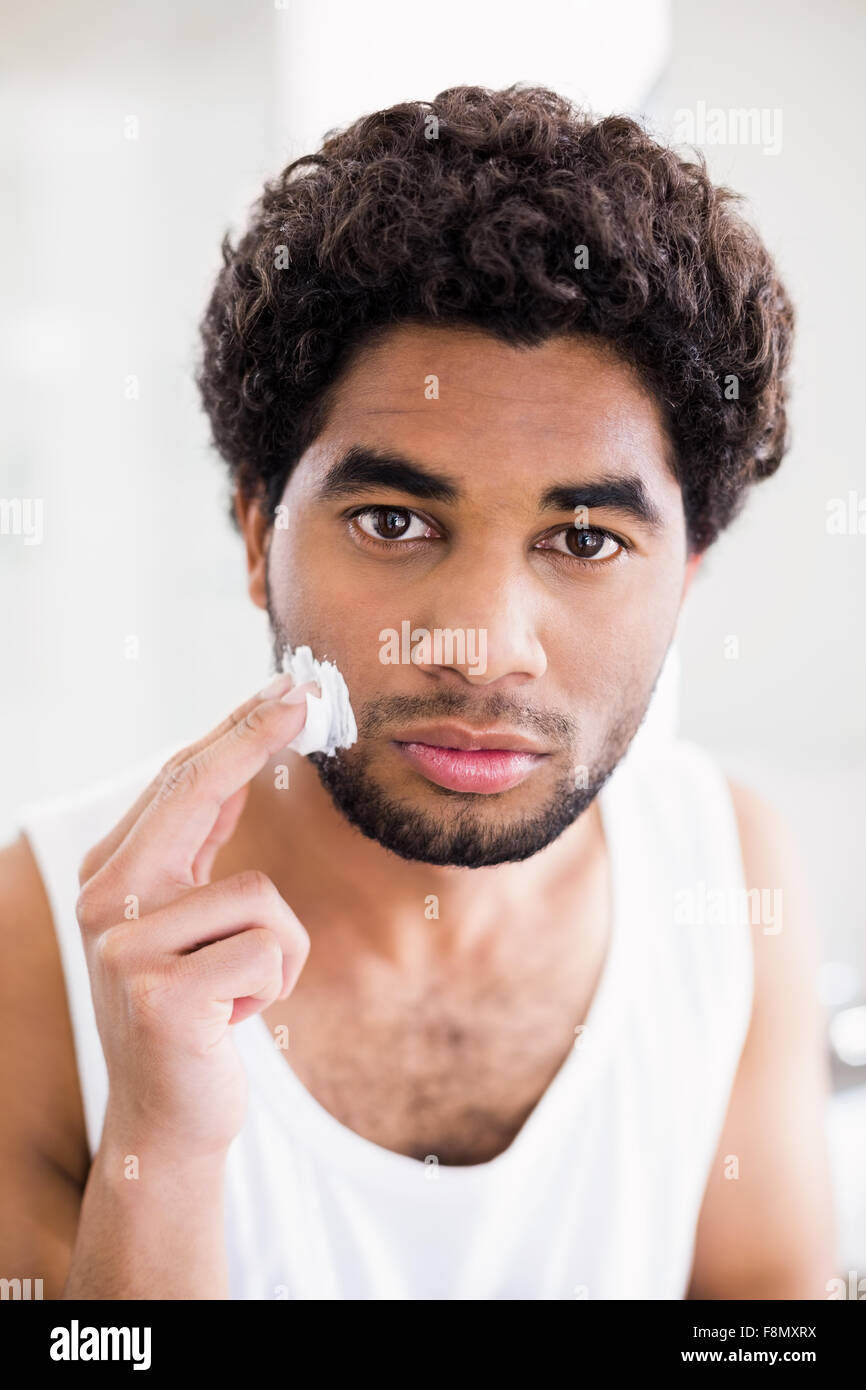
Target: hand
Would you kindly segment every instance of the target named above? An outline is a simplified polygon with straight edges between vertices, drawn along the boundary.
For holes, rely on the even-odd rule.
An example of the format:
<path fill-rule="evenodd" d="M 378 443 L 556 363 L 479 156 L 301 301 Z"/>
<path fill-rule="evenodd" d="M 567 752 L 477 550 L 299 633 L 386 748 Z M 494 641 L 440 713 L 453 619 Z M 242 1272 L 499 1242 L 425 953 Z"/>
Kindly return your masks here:
<path fill-rule="evenodd" d="M 96 1018 L 110 1078 L 104 1134 L 125 1153 L 150 1152 L 183 1162 L 223 1155 L 242 1125 L 246 1107 L 246 1077 L 228 1028 L 292 992 L 308 955 L 310 937 L 268 877 L 254 869 L 212 884 L 208 879 L 218 850 L 231 838 L 242 812 L 252 777 L 300 732 L 306 717 L 306 691 L 319 691 L 312 681 L 294 690 L 286 675 L 243 704 L 205 738 L 173 756 L 114 829 L 86 855 L 79 874 L 81 890 L 76 909 L 90 976 Z M 125 906 L 132 896 L 138 903 L 138 919 L 125 920 Z"/>

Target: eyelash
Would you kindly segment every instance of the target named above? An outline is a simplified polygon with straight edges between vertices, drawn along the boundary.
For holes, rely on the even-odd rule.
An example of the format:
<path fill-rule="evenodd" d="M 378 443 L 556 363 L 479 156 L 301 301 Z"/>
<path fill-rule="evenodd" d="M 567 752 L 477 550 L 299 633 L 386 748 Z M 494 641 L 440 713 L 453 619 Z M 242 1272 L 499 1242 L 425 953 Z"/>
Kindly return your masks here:
<path fill-rule="evenodd" d="M 584 530 L 611 540 L 620 547 L 619 553 L 601 560 L 582 557 L 543 547 L 560 560 L 569 561 L 582 567 L 595 569 L 618 563 L 631 548 L 620 536 L 604 527 L 594 526 L 575 528 L 572 524 L 557 529 L 546 538 L 551 539 L 572 529 Z M 408 541 L 400 539 L 392 540 L 371 537 L 355 525 L 353 529 L 363 544 L 368 545 L 379 551 L 406 550 L 420 542 L 428 541 L 428 537 L 416 537 Z M 396 511 L 418 520 L 433 530 L 438 529 L 418 513 L 408 508 L 380 504 L 359 507 L 346 515 L 346 520 L 354 524 L 359 517 L 384 511 Z"/>

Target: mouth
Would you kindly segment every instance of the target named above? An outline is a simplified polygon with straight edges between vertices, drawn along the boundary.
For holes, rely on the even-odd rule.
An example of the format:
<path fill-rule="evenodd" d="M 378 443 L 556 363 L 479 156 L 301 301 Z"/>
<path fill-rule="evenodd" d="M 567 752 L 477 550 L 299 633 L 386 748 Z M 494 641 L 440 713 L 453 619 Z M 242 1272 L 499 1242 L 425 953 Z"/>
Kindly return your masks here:
<path fill-rule="evenodd" d="M 489 731 L 477 732 L 455 726 L 440 726 L 435 729 L 420 730 L 421 737 L 410 740 L 393 740 L 394 745 L 399 753 L 413 768 L 435 784 L 454 791 L 488 794 L 506 791 L 521 783 L 548 755 L 524 737 L 506 732 Z"/>

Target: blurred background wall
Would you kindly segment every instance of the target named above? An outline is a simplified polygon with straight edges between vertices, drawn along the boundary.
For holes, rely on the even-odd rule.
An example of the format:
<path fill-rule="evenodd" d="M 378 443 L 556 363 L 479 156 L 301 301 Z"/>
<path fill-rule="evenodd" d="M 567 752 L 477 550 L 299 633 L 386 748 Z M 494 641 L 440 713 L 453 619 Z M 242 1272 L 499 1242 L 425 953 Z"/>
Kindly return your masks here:
<path fill-rule="evenodd" d="M 210 452 L 192 378 L 197 327 L 227 228 L 236 234 L 265 177 L 317 144 L 325 129 L 402 98 L 429 98 L 447 85 L 538 80 L 603 110 L 643 115 L 661 138 L 702 145 L 713 176 L 747 195 L 749 213 L 774 253 L 800 312 L 792 416 L 794 446 L 777 478 L 756 490 L 743 517 L 708 555 L 680 626 L 680 731 L 712 749 L 729 771 L 781 806 L 800 835 L 824 942 L 826 996 L 843 1003 L 862 989 L 866 954 L 859 858 L 866 831 L 863 610 L 866 599 L 866 534 L 827 531 L 832 499 L 866 498 L 861 434 L 864 191 L 860 83 L 866 46 L 866 11 L 858 0 L 730 0 L 725 6 L 681 0 L 613 0 L 609 3 L 445 3 L 409 10 L 392 0 L 277 0 L 153 0 L 147 7 L 118 0 L 40 0 L 28 7 L 4 6 L 0 20 L 0 297 L 0 497 L 42 503 L 41 543 L 13 531 L 0 535 L 3 740 L 0 831 L 11 835 L 19 802 L 75 789 L 153 751 L 195 737 L 265 679 L 270 667 L 266 619 L 246 598 L 242 547 L 226 521 L 227 491 L 222 464 Z M 764 114 L 764 133 L 745 139 L 730 114 L 740 108 Z"/>

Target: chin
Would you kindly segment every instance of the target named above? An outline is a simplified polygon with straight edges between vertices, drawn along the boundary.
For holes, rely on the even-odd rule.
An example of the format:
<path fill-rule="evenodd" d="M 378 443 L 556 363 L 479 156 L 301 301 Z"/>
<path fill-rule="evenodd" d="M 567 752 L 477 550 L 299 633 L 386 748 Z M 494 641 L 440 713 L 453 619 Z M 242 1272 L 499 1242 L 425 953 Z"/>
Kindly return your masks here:
<path fill-rule="evenodd" d="M 450 791 L 430 784 L 428 793 L 408 797 L 376 779 L 371 770 L 362 763 L 315 755 L 309 756 L 337 809 L 360 833 L 402 859 L 440 866 L 479 868 L 524 861 L 550 845 L 590 806 L 610 772 L 601 773 L 587 788 L 573 788 L 573 777 L 548 790 L 547 798 L 520 803 L 520 788 L 497 794 L 476 794 Z"/>

